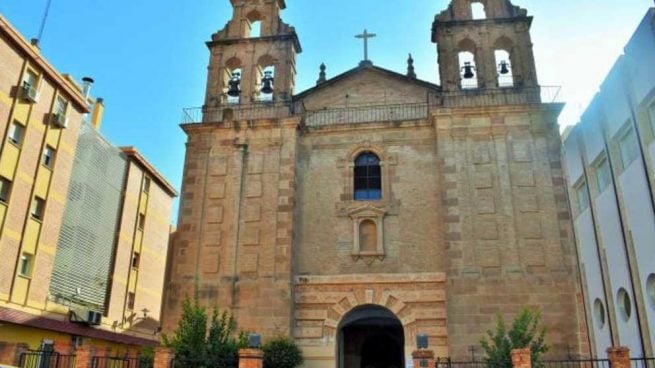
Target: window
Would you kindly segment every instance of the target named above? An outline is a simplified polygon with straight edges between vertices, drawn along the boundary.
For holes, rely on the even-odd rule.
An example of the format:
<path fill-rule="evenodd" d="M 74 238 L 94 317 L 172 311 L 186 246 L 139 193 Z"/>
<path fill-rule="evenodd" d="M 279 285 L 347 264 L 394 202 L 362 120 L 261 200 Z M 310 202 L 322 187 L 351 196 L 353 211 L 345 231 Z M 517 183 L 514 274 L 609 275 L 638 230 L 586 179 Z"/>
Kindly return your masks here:
<path fill-rule="evenodd" d="M 586 182 L 582 182 L 576 189 L 576 193 L 578 206 L 578 209 L 581 213 L 585 211 L 589 206 L 590 199 L 589 198 L 588 188 Z"/>
<path fill-rule="evenodd" d="M 628 132 L 623 135 L 619 141 L 619 145 L 621 157 L 624 169 L 628 167 L 639 155 L 639 145 L 634 131 L 631 127 Z"/>
<path fill-rule="evenodd" d="M 42 164 L 46 167 L 50 169 L 52 169 L 54 165 L 55 156 L 56 154 L 56 150 L 50 146 L 46 146 L 44 149 L 42 159 Z"/>
<path fill-rule="evenodd" d="M 22 146 L 23 141 L 25 133 L 25 127 L 17 121 L 13 121 L 9 128 L 8 136 L 8 140 L 19 147 Z"/>
<path fill-rule="evenodd" d="M 483 4 L 479 2 L 474 2 L 471 4 L 472 18 L 472 19 L 477 20 L 487 19 L 486 14 L 486 13 L 484 4 Z"/>
<path fill-rule="evenodd" d="M 148 193 L 149 193 L 151 183 L 151 179 L 147 177 L 144 179 L 143 186 L 143 192 Z"/>
<path fill-rule="evenodd" d="M 139 214 L 138 217 L 138 228 L 141 230 L 143 230 L 145 226 L 145 215 L 143 214 Z"/>
<path fill-rule="evenodd" d="M 619 311 L 621 316 L 624 321 L 629 321 L 631 317 L 632 309 L 630 297 L 627 291 L 622 287 L 618 292 L 617 297 L 617 301 Z"/>
<path fill-rule="evenodd" d="M 43 218 L 45 206 L 45 200 L 39 197 L 34 197 L 34 199 L 32 203 L 31 213 L 32 217 L 38 220 L 42 220 Z"/>
<path fill-rule="evenodd" d="M 600 299 L 596 299 L 594 303 L 594 308 L 593 306 L 594 314 L 594 318 L 597 324 L 599 329 L 602 329 L 605 325 L 606 320 L 605 309 L 603 303 Z"/>
<path fill-rule="evenodd" d="M 250 37 L 253 38 L 261 37 L 261 30 L 262 22 L 260 21 L 253 21 L 251 24 Z"/>
<path fill-rule="evenodd" d="M 11 190 L 11 186 L 12 182 L 4 177 L 0 177 L 0 202 L 8 203 L 9 199 L 9 198 Z"/>
<path fill-rule="evenodd" d="M 33 72 L 29 70 L 27 70 L 23 77 L 23 78 L 22 82 L 24 87 L 33 88 L 34 90 L 37 86 L 38 82 L 38 76 Z"/>
<path fill-rule="evenodd" d="M 611 183 L 611 174 L 609 164 L 607 160 L 603 158 L 603 161 L 597 166 L 596 171 L 596 177 L 598 188 L 599 193 L 602 193 Z"/>
<path fill-rule="evenodd" d="M 20 265 L 19 269 L 20 273 L 21 276 L 30 277 L 31 277 L 32 271 L 33 256 L 31 254 L 27 253 L 22 253 L 20 261 Z"/>
<path fill-rule="evenodd" d="M 648 298 L 651 309 L 655 310 L 655 274 L 650 274 L 648 278 L 646 283 L 647 297 Z"/>
<path fill-rule="evenodd" d="M 131 310 L 134 310 L 135 304 L 135 293 L 133 292 L 129 292 L 127 296 L 127 308 Z"/>
<path fill-rule="evenodd" d="M 363 201 L 368 200 L 378 200 L 382 198 L 381 183 L 381 172 L 380 161 L 377 155 L 370 152 L 366 152 L 359 155 L 355 161 L 354 184 L 355 200 L 359 200 Z"/>
<path fill-rule="evenodd" d="M 133 253 L 132 264 L 132 268 L 137 269 L 139 268 L 140 260 L 140 254 L 139 252 L 135 252 Z"/>
<path fill-rule="evenodd" d="M 66 115 L 66 113 L 68 105 L 68 101 L 64 98 L 62 96 L 58 96 L 55 103 L 54 110 L 53 112 L 58 115 L 62 115 L 62 116 Z"/>

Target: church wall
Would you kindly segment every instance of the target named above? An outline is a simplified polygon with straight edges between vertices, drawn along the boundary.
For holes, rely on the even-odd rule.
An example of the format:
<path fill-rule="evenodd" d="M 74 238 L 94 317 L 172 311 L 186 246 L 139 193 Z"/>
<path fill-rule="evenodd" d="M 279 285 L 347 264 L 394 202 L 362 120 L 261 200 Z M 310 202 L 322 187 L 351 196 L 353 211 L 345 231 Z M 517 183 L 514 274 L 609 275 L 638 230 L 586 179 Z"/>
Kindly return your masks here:
<path fill-rule="evenodd" d="M 187 148 L 179 228 L 175 238 L 172 254 L 171 281 L 167 295 L 164 331 L 171 331 L 177 325 L 183 299 L 197 297 L 201 305 L 222 310 L 231 310 L 237 320 L 238 328 L 244 331 L 255 331 L 267 336 L 289 333 L 291 310 L 291 264 L 290 260 L 296 147 L 296 126 L 298 121 L 275 123 L 258 121 L 258 126 L 250 126 L 245 122 L 219 125 L 200 124 L 185 127 L 189 137 Z"/>
<path fill-rule="evenodd" d="M 556 121 L 557 105 L 542 105 L 542 107 L 502 107 L 498 108 L 438 111 L 436 115 L 437 141 L 440 155 L 444 161 L 443 176 L 445 215 L 448 220 L 445 245 L 448 259 L 448 336 L 451 357 L 470 358 L 470 346 L 477 345 L 487 329 L 493 329 L 499 312 L 509 321 L 524 307 L 536 307 L 542 312 L 544 326 L 548 327 L 547 343 L 551 346 L 550 357 L 565 357 L 568 352 L 587 354 L 585 325 L 568 207 L 559 153 L 560 141 Z"/>

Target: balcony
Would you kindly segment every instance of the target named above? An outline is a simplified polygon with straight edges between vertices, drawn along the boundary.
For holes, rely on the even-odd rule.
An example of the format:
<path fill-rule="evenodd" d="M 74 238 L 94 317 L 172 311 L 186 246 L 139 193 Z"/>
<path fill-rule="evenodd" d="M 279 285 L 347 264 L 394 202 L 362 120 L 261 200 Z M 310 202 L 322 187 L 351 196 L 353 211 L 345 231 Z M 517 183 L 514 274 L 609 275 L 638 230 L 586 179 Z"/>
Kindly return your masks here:
<path fill-rule="evenodd" d="M 426 102 L 420 103 L 391 103 L 383 105 L 357 106 L 338 108 L 329 108 L 318 110 L 306 110 L 301 102 L 284 101 L 251 103 L 246 105 L 236 104 L 228 104 L 210 108 L 206 107 L 188 108 L 183 110 L 183 124 L 220 123 L 227 121 L 237 121 L 267 119 L 280 119 L 295 116 L 303 118 L 304 124 L 308 128 L 332 125 L 340 125 L 373 122 L 406 121 L 427 119 L 431 110 L 442 108 L 455 108 L 534 104 L 563 102 L 561 87 L 550 86 L 530 87 L 532 88 L 507 86 L 490 89 L 464 89 L 452 92 L 436 92 L 428 96 Z"/>

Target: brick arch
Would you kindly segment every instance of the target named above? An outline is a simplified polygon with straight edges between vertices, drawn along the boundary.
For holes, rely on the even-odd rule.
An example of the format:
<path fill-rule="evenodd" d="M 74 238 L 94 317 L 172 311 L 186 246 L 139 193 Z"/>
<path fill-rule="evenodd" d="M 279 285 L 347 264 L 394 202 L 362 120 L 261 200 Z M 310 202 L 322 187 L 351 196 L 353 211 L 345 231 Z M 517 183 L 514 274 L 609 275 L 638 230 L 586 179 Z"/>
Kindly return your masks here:
<path fill-rule="evenodd" d="M 368 142 L 364 143 L 366 144 L 359 145 L 354 148 L 350 150 L 345 161 L 353 163 L 360 154 L 367 152 L 371 152 L 375 154 L 380 158 L 381 164 L 385 161 L 388 161 L 388 156 L 386 150 L 382 147 L 377 145 L 373 145 Z"/>
<path fill-rule="evenodd" d="M 329 310 L 336 312 L 337 318 L 325 320 L 325 327 L 333 329 L 335 333 L 344 317 L 357 308 L 368 306 L 376 306 L 386 308 L 396 316 L 401 323 L 407 335 L 416 319 L 412 310 L 412 307 L 404 303 L 398 298 L 394 297 L 391 292 L 385 291 L 378 295 L 368 296 L 366 290 L 364 290 L 364 301 L 357 297 L 357 292 L 353 290 L 338 302 L 329 307 Z"/>

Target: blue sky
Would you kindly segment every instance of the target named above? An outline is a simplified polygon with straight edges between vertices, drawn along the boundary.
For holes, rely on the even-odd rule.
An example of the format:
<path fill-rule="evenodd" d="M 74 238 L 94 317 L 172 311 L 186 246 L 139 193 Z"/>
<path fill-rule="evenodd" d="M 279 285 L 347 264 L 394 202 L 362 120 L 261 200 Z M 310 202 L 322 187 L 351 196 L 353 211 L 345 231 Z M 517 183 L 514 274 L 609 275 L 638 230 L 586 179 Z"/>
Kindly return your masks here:
<path fill-rule="evenodd" d="M 102 131 L 115 145 L 135 145 L 178 189 L 181 183 L 185 137 L 179 126 L 183 107 L 197 107 L 203 104 L 208 53 L 205 43 L 211 34 L 224 27 L 232 14 L 229 0 L 53 0 L 41 45 L 43 54 L 60 71 L 81 78 L 88 75 L 96 80 L 92 95 L 105 98 L 106 110 Z M 447 7 L 448 0 L 287 0 L 287 9 L 282 14 L 284 21 L 296 27 L 304 50 L 298 59 L 297 92 L 313 86 L 318 76 L 318 67 L 322 61 L 327 65 L 328 78 L 356 66 L 362 57 L 362 44 L 352 36 L 366 29 L 379 35 L 370 44 L 370 57 L 376 65 L 401 72 L 405 72 L 407 53 L 412 52 L 419 79 L 438 82 L 436 46 L 430 42 L 430 30 L 434 15 Z M 653 0 L 513 0 L 514 4 L 524 7 L 535 17 L 532 32 L 540 84 L 563 86 L 563 93 L 568 105 L 560 120 L 563 125 L 574 124 L 617 58 L 649 6 L 653 6 Z M 47 0 L 0 0 L 0 12 L 28 39 L 36 36 Z"/>

